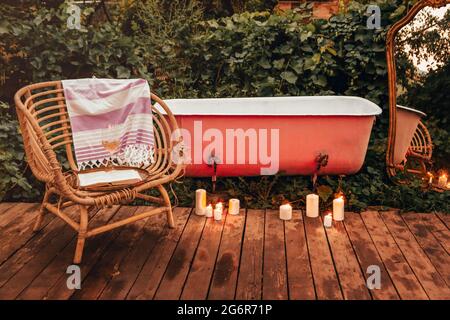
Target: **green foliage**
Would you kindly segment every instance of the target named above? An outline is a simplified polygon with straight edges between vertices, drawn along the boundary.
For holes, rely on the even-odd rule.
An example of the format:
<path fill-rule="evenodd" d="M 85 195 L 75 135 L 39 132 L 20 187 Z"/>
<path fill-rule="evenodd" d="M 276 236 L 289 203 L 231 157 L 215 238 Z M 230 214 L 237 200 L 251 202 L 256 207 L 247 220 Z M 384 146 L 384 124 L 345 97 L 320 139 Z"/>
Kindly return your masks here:
<path fill-rule="evenodd" d="M 143 47 L 137 46 L 134 38 L 123 35 L 120 26 L 106 23 L 96 27 L 91 26 L 87 28 L 83 27 L 79 30 L 67 28 L 68 15 L 66 4 L 56 9 L 41 8 L 31 12 L 27 18 L 7 16 L 9 10 L 5 9 L 0 10 L 2 20 L 0 51 L 8 53 L 9 59 L 0 59 L 0 65 L 10 80 L 5 86 L 16 90 L 21 84 L 26 83 L 52 80 L 56 79 L 90 77 L 113 77 L 118 78 L 141 77 L 149 78 L 146 63 L 148 54 Z M 91 8 L 82 12 L 84 20 L 92 12 Z M 14 92 L 4 92 L 11 98 Z"/>
<path fill-rule="evenodd" d="M 18 130 L 18 122 L 9 112 L 9 107 L 5 102 L 0 102 L 0 187 L 0 201 L 3 200 L 7 192 L 13 189 L 17 191 L 19 195 L 25 199 L 34 198 L 40 194 L 30 185 L 23 173 L 25 167 L 24 158 L 24 150 L 20 134 Z"/>
<path fill-rule="evenodd" d="M 416 186 L 395 186 L 387 179 L 385 165 L 385 152 L 388 120 L 385 45 L 386 32 L 390 25 L 404 14 L 397 9 L 401 1 L 378 1 L 383 15 L 381 30 L 367 30 L 365 7 L 354 0 L 345 12 L 326 21 L 311 19 L 311 7 L 304 5 L 297 11 L 279 15 L 268 12 L 245 12 L 221 19 L 204 21 L 201 9 L 189 2 L 178 0 L 165 11 L 161 9 L 162 0 L 151 0 L 146 5 L 139 1 L 131 7 L 123 19 L 124 25 L 107 23 L 81 30 L 67 30 L 64 7 L 54 10 L 42 9 L 28 13 L 30 17 L 22 20 L 2 14 L 0 50 L 10 54 L 9 61 L 0 62 L 10 79 L 3 88 L 0 95 L 9 100 L 17 88 L 26 83 L 54 79 L 89 77 L 94 74 L 98 77 L 144 77 L 152 83 L 152 89 L 165 98 L 307 95 L 357 95 L 371 100 L 383 108 L 384 114 L 376 123 L 371 139 L 365 164 L 359 174 L 343 178 L 341 183 L 337 177 L 319 177 L 318 184 L 323 206 L 328 208 L 334 192 L 340 189 L 346 194 L 351 210 L 363 209 L 370 205 L 387 206 L 426 212 L 433 210 L 449 211 L 450 193 L 424 192 Z M 311 192 L 312 184 L 309 177 L 289 177 L 279 175 L 270 177 L 219 178 L 217 188 L 241 199 L 246 206 L 265 208 L 277 206 L 284 200 L 296 201 L 295 205 L 304 206 L 304 196 Z M 23 150 L 18 137 L 16 125 L 10 117 L 5 135 L 0 138 L 0 150 L 9 157 L 7 162 L 16 163 L 16 168 L 23 168 Z M 201 187 L 212 188 L 209 179 L 185 179 L 182 184 L 173 184 L 182 205 L 192 205 L 194 189 Z M 3 160 L 0 169 L 2 175 L 0 192 L 8 190 L 14 183 L 10 177 L 22 177 L 19 170 L 3 169 Z M 445 113 L 432 130 L 441 145 L 448 144 L 448 131 L 444 131 L 443 122 L 449 117 Z M 25 183 L 19 191 L 16 187 L 8 193 L 7 199 L 26 194 L 36 198 Z M 27 173 L 27 181 L 32 185 L 31 175 Z M 428 101 L 424 94 L 423 102 Z"/>

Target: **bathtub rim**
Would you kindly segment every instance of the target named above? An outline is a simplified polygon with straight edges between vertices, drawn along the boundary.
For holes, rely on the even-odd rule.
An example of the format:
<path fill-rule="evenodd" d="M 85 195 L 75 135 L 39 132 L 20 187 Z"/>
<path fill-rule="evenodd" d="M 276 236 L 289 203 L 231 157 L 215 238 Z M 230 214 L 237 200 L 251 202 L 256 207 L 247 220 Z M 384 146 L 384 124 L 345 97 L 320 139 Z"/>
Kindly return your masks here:
<path fill-rule="evenodd" d="M 281 97 L 250 97 L 228 98 L 204 98 L 170 99 L 164 100 L 175 116 L 354 116 L 358 117 L 373 116 L 381 116 L 382 110 L 378 105 L 367 99 L 355 96 L 283 96 Z M 249 112 L 242 108 L 240 108 L 239 112 L 234 111 L 224 112 L 221 110 L 214 110 L 203 108 L 203 110 L 197 110 L 193 111 L 179 106 L 171 106 L 171 102 L 180 102 L 184 103 L 189 102 L 193 103 L 197 100 L 204 102 L 210 101 L 216 103 L 220 100 L 224 101 L 241 102 L 245 103 L 246 101 L 253 100 L 279 102 L 297 100 L 326 100 L 326 101 L 337 98 L 341 100 L 358 101 L 367 105 L 367 107 L 373 109 L 365 112 L 362 110 L 358 113 L 345 111 L 340 113 L 332 112 L 319 112 L 316 110 L 307 110 L 303 109 L 301 113 L 287 112 L 275 112 L 274 108 L 270 109 L 273 111 L 263 113 Z M 157 102 L 155 106 L 162 114 L 166 114 Z"/>
<path fill-rule="evenodd" d="M 400 105 L 397 104 L 397 108 L 408 111 L 418 114 L 422 117 L 426 117 L 427 115 L 427 114 L 419 110 L 413 108 Z"/>

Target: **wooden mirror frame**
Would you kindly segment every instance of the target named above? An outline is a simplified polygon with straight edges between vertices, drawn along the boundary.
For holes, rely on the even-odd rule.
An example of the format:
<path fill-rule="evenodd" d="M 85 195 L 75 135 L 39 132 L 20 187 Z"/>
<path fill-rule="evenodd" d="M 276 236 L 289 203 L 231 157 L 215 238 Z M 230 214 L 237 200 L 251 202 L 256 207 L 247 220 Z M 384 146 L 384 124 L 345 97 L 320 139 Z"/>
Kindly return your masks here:
<path fill-rule="evenodd" d="M 388 79 L 390 116 L 388 142 L 386 157 L 386 162 L 388 175 L 391 179 L 395 177 L 399 171 L 405 171 L 405 166 L 401 165 L 396 165 L 394 162 L 394 157 L 397 122 L 397 80 L 395 56 L 395 38 L 400 30 L 412 21 L 421 10 L 426 7 L 439 8 L 450 4 L 450 0 L 420 0 L 413 5 L 407 14 L 390 28 L 387 34 L 387 49 L 386 53 L 387 59 Z M 429 156 L 430 157 L 421 157 L 417 155 L 410 155 L 413 157 L 421 164 L 422 170 L 407 170 L 408 172 L 423 176 L 427 171 L 427 164 L 431 164 L 431 150 Z M 429 140 L 431 148 L 431 139 L 427 130 L 423 123 L 419 123 L 419 133 Z M 395 181 L 400 183 L 403 181 L 397 180 Z"/>

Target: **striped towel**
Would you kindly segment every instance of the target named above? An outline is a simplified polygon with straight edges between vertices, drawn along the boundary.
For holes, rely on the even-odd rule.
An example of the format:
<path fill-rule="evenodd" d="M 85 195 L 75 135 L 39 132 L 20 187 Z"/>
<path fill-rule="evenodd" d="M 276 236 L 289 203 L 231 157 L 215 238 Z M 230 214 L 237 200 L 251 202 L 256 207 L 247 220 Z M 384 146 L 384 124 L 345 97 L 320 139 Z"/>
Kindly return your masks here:
<path fill-rule="evenodd" d="M 75 153 L 79 170 L 99 167 L 119 165 L 138 167 L 144 167 L 149 165 L 153 162 L 154 138 L 149 86 L 146 80 L 142 79 L 119 80 L 113 79 L 94 79 L 62 80 L 72 130 Z"/>

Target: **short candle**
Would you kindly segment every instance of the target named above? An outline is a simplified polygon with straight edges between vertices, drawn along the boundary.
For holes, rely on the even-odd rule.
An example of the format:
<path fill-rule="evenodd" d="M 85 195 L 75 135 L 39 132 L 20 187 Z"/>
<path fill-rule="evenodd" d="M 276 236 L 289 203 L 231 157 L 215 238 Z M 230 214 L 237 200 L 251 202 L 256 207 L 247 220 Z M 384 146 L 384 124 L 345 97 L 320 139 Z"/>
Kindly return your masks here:
<path fill-rule="evenodd" d="M 223 208 L 221 203 L 217 203 L 219 204 L 216 204 L 214 211 L 214 220 L 219 221 L 222 219 L 222 214 Z"/>
<path fill-rule="evenodd" d="M 333 219 L 336 221 L 343 221 L 344 219 L 344 210 L 345 202 L 343 197 L 342 196 L 333 200 Z"/>
<path fill-rule="evenodd" d="M 213 216 L 213 209 L 211 204 L 209 204 L 205 209 L 205 215 L 208 219 L 209 218 Z"/>
<path fill-rule="evenodd" d="M 284 204 L 286 205 L 281 205 L 279 211 L 281 221 L 282 220 L 291 220 L 292 216 L 292 206 L 289 204 Z"/>
<path fill-rule="evenodd" d="M 240 204 L 239 199 L 231 199 L 229 200 L 228 209 L 228 213 L 232 214 L 230 215 L 235 215 L 239 214 L 240 206 Z"/>
<path fill-rule="evenodd" d="M 333 227 L 332 226 L 332 213 L 329 213 L 325 215 L 324 220 L 324 227 L 329 228 Z"/>
<path fill-rule="evenodd" d="M 447 186 L 448 179 L 447 174 L 443 174 L 439 177 L 438 186 L 440 188 L 446 188 Z"/>

